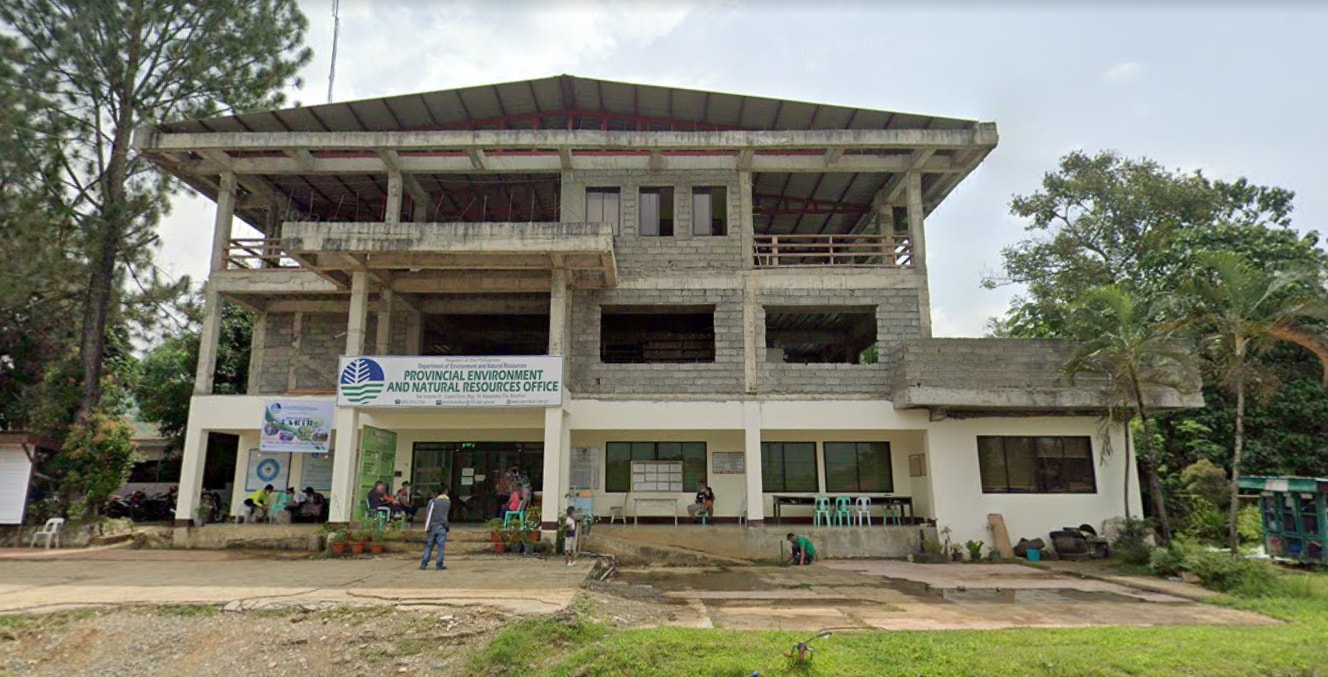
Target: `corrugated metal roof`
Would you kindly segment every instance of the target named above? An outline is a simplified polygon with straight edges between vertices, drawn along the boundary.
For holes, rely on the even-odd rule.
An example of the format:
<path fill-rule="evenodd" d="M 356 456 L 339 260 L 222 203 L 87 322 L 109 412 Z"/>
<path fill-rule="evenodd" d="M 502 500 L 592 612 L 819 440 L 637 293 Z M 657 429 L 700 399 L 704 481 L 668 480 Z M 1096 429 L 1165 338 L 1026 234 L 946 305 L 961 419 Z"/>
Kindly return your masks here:
<path fill-rule="evenodd" d="M 568 111 L 594 112 L 639 118 L 651 118 L 676 125 L 676 129 L 705 128 L 760 130 L 855 129 L 966 129 L 978 124 L 973 120 L 919 115 L 679 88 L 627 83 L 563 75 L 539 79 L 285 109 L 162 124 L 160 128 L 167 132 L 314 131 L 375 131 L 484 128 L 530 128 L 513 118 L 541 114 L 541 128 L 566 128 Z"/>

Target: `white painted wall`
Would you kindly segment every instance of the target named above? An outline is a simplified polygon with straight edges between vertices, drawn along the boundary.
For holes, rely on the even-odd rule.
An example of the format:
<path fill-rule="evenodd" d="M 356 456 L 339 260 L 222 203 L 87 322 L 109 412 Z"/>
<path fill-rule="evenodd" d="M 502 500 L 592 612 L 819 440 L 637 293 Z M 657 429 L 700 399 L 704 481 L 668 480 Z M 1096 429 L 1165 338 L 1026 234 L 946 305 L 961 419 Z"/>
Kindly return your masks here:
<path fill-rule="evenodd" d="M 1114 453 L 1103 462 L 1097 419 L 1090 417 L 1010 418 L 950 419 L 933 423 L 928 432 L 929 476 L 934 494 L 935 513 L 939 528 L 951 527 L 951 540 L 960 543 L 970 539 L 993 543 L 987 528 L 987 514 L 1003 514 L 1012 543 L 1022 537 L 1046 539 L 1049 532 L 1063 527 L 1089 523 L 1100 530 L 1102 520 L 1124 514 L 1123 483 L 1125 468 L 1122 426 L 1113 426 L 1111 445 Z M 980 435 L 1089 436 L 1092 440 L 1097 490 L 1094 494 L 983 494 L 981 486 L 976 438 Z M 1131 510 L 1137 515 L 1141 510 L 1137 475 L 1131 467 Z"/>

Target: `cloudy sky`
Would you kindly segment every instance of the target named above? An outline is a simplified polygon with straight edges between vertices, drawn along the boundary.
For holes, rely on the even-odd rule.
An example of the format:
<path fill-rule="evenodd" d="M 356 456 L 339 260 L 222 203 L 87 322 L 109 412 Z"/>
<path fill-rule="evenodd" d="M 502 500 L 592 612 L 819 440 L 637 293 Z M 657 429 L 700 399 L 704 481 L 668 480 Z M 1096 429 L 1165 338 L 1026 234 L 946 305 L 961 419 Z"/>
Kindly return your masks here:
<path fill-rule="evenodd" d="M 341 0 L 342 29 L 334 97 L 345 100 L 568 74 L 998 122 L 1002 142 L 992 155 L 927 221 L 935 332 L 939 336 L 981 336 L 985 320 L 1002 312 L 1015 289 L 981 290 L 979 278 L 1000 266 L 999 248 L 1021 239 L 1023 225 L 1007 213 L 1011 194 L 1031 192 L 1060 156 L 1072 150 L 1114 149 L 1132 156 L 1149 156 L 1165 165 L 1283 186 L 1296 191 L 1296 223 L 1302 230 L 1321 229 L 1328 214 L 1328 170 L 1322 160 L 1328 137 L 1322 114 L 1328 106 L 1324 67 L 1328 64 L 1328 13 L 1311 2 L 1072 2 L 807 2 L 755 1 L 521 2 L 514 0 Z M 206 267 L 211 202 L 182 196 L 164 226 L 160 265 L 169 273 L 201 279 Z M 331 0 L 303 0 L 311 25 L 307 41 L 317 52 L 294 99 L 309 104 L 325 101 L 331 41 Z"/>

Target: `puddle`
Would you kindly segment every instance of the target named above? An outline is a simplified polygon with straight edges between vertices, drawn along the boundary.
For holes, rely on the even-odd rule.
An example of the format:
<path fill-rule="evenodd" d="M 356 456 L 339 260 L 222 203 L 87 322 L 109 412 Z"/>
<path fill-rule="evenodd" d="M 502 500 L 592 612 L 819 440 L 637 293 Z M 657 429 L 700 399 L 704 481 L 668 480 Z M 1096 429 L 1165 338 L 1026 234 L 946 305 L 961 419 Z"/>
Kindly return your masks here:
<path fill-rule="evenodd" d="M 665 570 L 631 571 L 620 570 L 614 580 L 630 585 L 647 585 L 662 591 L 703 591 L 736 592 L 775 589 L 802 586 L 779 586 L 763 579 L 755 568 L 751 571 L 719 569 L 702 571 L 672 572 Z"/>

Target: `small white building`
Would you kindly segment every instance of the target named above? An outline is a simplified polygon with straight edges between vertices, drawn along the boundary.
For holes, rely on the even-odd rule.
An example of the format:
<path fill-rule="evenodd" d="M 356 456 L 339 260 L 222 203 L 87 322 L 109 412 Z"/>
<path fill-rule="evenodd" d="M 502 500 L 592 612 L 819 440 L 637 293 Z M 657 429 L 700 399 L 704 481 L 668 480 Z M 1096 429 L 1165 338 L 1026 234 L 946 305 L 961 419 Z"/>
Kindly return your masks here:
<path fill-rule="evenodd" d="M 545 79 L 156 125 L 137 130 L 136 150 L 217 203 L 204 335 L 184 454 L 178 515 L 193 513 L 210 432 L 239 439 L 232 507 L 262 482 L 326 490 L 334 523 L 351 520 L 373 480 L 410 481 L 424 494 L 448 484 L 464 502 L 457 519 L 482 519 L 497 513 L 495 482 L 506 469 L 519 468 L 535 482 L 548 529 L 571 496 L 658 520 L 684 515 L 698 481 L 710 485 L 717 496 L 714 519 L 759 527 L 781 517 L 808 519 L 811 496 L 868 496 L 952 530 L 955 540 L 987 539 L 987 513 L 1001 513 L 1015 537 L 1123 514 L 1124 454 L 1106 454 L 1100 421 L 1107 400 L 1100 382 L 1081 378 L 1072 386 L 1058 375 L 1070 347 L 1051 341 L 932 338 L 926 268 L 925 220 L 998 144 L 993 123 L 559 76 Z M 257 312 L 248 395 L 212 395 L 219 303 L 224 299 Z M 1194 406 L 1198 396 L 1154 392 L 1159 407 Z M 1123 449 L 1122 425 L 1108 426 L 1113 449 Z M 236 217 L 257 231 L 244 236 Z"/>

